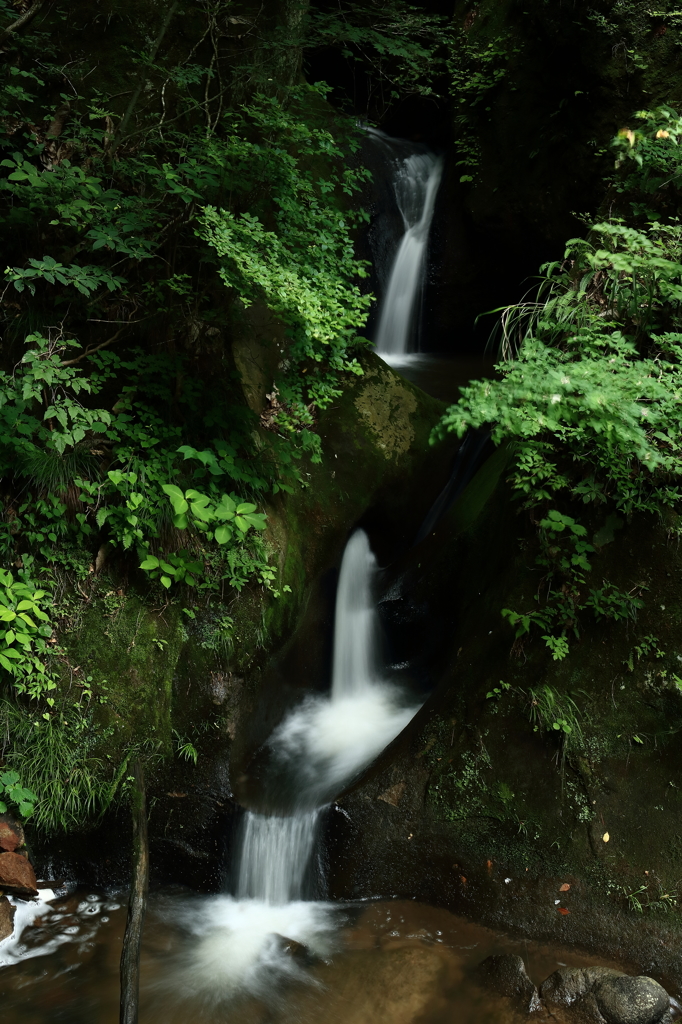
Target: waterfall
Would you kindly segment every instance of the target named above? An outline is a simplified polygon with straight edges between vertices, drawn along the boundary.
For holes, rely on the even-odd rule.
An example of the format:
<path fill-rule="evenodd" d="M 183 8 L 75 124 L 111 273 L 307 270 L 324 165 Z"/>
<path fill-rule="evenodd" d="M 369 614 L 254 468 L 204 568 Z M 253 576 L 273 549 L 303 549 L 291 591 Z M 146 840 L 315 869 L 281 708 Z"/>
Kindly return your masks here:
<path fill-rule="evenodd" d="M 350 539 L 345 550 L 338 583 L 335 619 L 333 665 L 331 699 L 337 701 L 342 698 L 360 694 L 373 685 L 378 669 L 378 627 L 376 610 L 371 590 L 372 581 L 376 571 L 376 560 L 370 548 L 366 534 L 358 529 Z"/>
<path fill-rule="evenodd" d="M 403 360 L 412 350 L 416 313 L 423 284 L 428 237 L 443 168 L 442 158 L 422 147 L 405 155 L 405 140 L 393 140 L 379 132 L 371 131 L 371 135 L 391 154 L 392 180 L 395 199 L 403 221 L 404 231 L 392 264 L 385 296 L 382 303 L 375 343 L 377 353 L 388 362 Z"/>
<path fill-rule="evenodd" d="M 316 808 L 311 811 L 298 813 L 283 817 L 247 812 L 242 823 L 238 846 L 239 858 L 237 889 L 237 899 L 256 898 L 274 905 L 283 905 L 303 898 L 306 872 L 316 838 L 321 809 Z"/>
<path fill-rule="evenodd" d="M 241 823 L 236 850 L 236 897 L 216 897 L 206 924 L 207 932 L 192 950 L 191 974 L 182 973 L 182 985 L 205 986 L 219 998 L 244 988 L 260 992 L 278 972 L 290 975 L 295 968 L 277 944 L 285 936 L 321 953 L 329 947 L 333 905 L 311 901 L 311 894 L 321 885 L 315 871 L 315 852 L 321 820 L 332 798 L 364 768 L 399 734 L 419 708 L 407 702 L 399 689 L 382 678 L 380 663 L 380 632 L 374 595 L 377 564 L 365 533 L 358 529 L 351 537 L 344 552 L 337 591 L 331 694 L 327 696 L 311 695 L 285 717 L 269 739 L 274 774 L 293 781 L 295 792 L 293 813 L 284 815 L 246 812 Z"/>
<path fill-rule="evenodd" d="M 247 812 L 239 834 L 237 895 L 281 904 L 304 897 L 306 877 L 315 845 L 320 817 L 326 804 L 400 732 L 417 709 L 405 706 L 397 689 L 381 680 L 379 670 L 379 628 L 372 588 L 378 568 L 365 532 L 357 529 L 346 546 L 339 577 L 335 617 L 332 681 L 330 697 L 310 696 L 290 712 L 272 734 L 269 743 L 277 770 L 295 781 L 295 812 L 282 817 Z"/>

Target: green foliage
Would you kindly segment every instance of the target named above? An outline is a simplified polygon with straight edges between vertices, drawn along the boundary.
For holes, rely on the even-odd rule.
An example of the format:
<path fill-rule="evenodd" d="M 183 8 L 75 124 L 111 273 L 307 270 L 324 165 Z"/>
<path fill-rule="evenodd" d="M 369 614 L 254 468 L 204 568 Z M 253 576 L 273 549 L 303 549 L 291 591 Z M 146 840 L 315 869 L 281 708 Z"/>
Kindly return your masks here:
<path fill-rule="evenodd" d="M 58 716 L 37 719 L 15 702 L 3 701 L 0 705 L 0 728 L 11 736 L 12 746 L 4 753 L 4 759 L 11 772 L 19 775 L 25 787 L 40 794 L 40 799 L 36 802 L 32 820 L 38 828 L 53 831 L 81 828 L 109 806 L 121 783 L 126 761 L 116 770 L 93 753 L 103 737 L 94 724 L 91 712 L 77 703 L 61 708 Z"/>
<path fill-rule="evenodd" d="M 23 292 L 26 287 L 32 296 L 36 294 L 36 280 L 41 279 L 50 284 L 60 284 L 74 287 L 83 295 L 88 297 L 102 285 L 106 285 L 110 292 L 122 287 L 126 283 L 124 279 L 109 273 L 106 269 L 95 266 L 66 266 L 56 261 L 51 257 L 46 257 L 41 260 L 29 258 L 27 268 L 7 268 L 5 272 L 8 281 L 12 283 L 17 292 Z"/>
<path fill-rule="evenodd" d="M 354 76 L 364 71 L 368 95 L 366 104 L 375 116 L 381 117 L 391 101 L 406 95 L 433 95 L 439 79 L 446 71 L 447 48 L 452 32 L 446 16 L 431 14 L 402 0 L 371 0 L 361 3 L 342 1 L 330 10 L 311 7 L 306 18 L 304 46 L 308 49 L 335 49 L 350 64 Z"/>
<path fill-rule="evenodd" d="M 0 813 L 6 813 L 10 808 L 22 818 L 27 819 L 33 814 L 39 798 L 29 789 L 24 787 L 17 772 L 11 771 L 0 772 L 0 798 Z"/>
<path fill-rule="evenodd" d="M 493 95 L 509 74 L 510 61 L 521 52 L 507 34 L 499 35 L 487 41 L 480 42 L 461 29 L 450 41 L 448 68 L 450 79 L 450 93 L 455 104 L 455 124 L 457 155 L 457 166 L 461 169 L 460 182 L 470 182 L 474 180 L 480 161 L 480 138 L 482 121 L 490 110 L 490 104 Z"/>
<path fill-rule="evenodd" d="M 57 687 L 53 677 L 46 666 L 45 659 L 48 650 L 47 641 L 52 635 L 52 628 L 45 608 L 49 599 L 45 590 L 38 589 L 29 578 L 15 580 L 12 573 L 0 569 L 0 667 L 11 676 L 14 687 L 18 693 L 26 693 L 32 698 L 38 698 Z M 54 699 L 48 696 L 46 700 L 51 707 L 54 703 Z"/>
<path fill-rule="evenodd" d="M 498 366 L 498 379 L 472 382 L 436 428 L 434 439 L 451 430 L 462 437 L 469 428 L 490 427 L 494 442 L 511 442 L 514 462 L 510 482 L 527 509 L 543 509 L 537 519 L 540 551 L 536 561 L 545 571 L 537 595 L 541 608 L 525 613 L 503 610 L 520 637 L 537 624 L 555 660 L 565 657 L 568 632 L 578 635 L 578 613 L 588 610 L 598 619 L 632 620 L 643 603 L 636 587 L 626 594 L 608 580 L 584 593 L 595 547 L 586 540 L 587 530 L 573 517 L 547 505 L 562 502 L 607 511 L 607 525 L 595 535 L 595 543 L 606 544 L 622 521 L 616 513 L 629 516 L 638 511 L 663 515 L 680 508 L 682 466 L 682 227 L 676 219 L 663 219 L 679 193 L 672 187 L 682 167 L 682 122 L 669 108 L 640 114 L 647 131 L 620 133 L 614 144 L 619 156 L 613 192 L 632 201 L 628 217 L 597 223 L 586 240 L 571 239 L 561 263 L 547 264 L 536 302 L 526 302 L 505 312 L 502 324 L 505 361 Z"/>
<path fill-rule="evenodd" d="M 581 721 L 582 714 L 578 706 L 570 696 L 560 693 L 547 683 L 538 688 L 529 690 L 529 715 L 535 731 L 545 732 L 547 731 L 560 736 L 562 764 L 569 751 L 579 748 L 583 741 Z"/>
<path fill-rule="evenodd" d="M 500 680 L 499 686 L 493 688 L 486 693 L 486 699 L 498 699 L 506 692 L 510 690 L 510 684 L 503 682 L 505 681 Z"/>
<path fill-rule="evenodd" d="M 592 569 L 588 556 L 595 553 L 595 547 L 585 540 L 587 529 L 571 517 L 552 508 L 538 526 L 539 552 L 534 562 L 543 572 L 535 597 L 539 607 L 522 614 L 506 607 L 501 613 L 516 630 L 517 640 L 530 632 L 533 625 L 545 632 L 541 636 L 555 661 L 563 660 L 569 653 L 568 634 L 579 636 L 579 614 L 589 609 L 598 621 L 603 618 L 615 621 L 635 619 L 637 610 L 643 606 L 643 601 L 632 593 L 625 593 L 606 580 L 600 588 L 589 587 L 586 598 L 580 597 L 587 586 L 585 574 Z"/>
<path fill-rule="evenodd" d="M 192 742 L 175 731 L 174 733 L 176 740 L 176 750 L 177 756 L 195 765 L 198 763 L 198 751 Z"/>
<path fill-rule="evenodd" d="M 259 181 L 267 186 L 267 211 L 234 212 L 206 205 L 200 218 L 198 234 L 212 246 L 220 260 L 220 276 L 246 306 L 259 299 L 281 318 L 292 338 L 288 356 L 294 366 L 312 361 L 305 382 L 298 377 L 283 380 L 279 385 L 301 426 L 313 423 L 306 405 L 323 407 L 341 392 L 334 385 L 334 374 L 340 371 L 362 372 L 351 352 L 361 340 L 358 335 L 366 321 L 372 296 L 362 293 L 356 282 L 368 276 L 365 262 L 355 259 L 351 232 L 367 215 L 349 210 L 346 199 L 356 193 L 367 178 L 366 170 L 341 164 L 348 154 L 358 152 L 359 140 L 347 133 L 340 145 L 327 128 L 305 115 L 300 92 L 286 111 L 277 101 L 259 96 L 243 115 L 231 115 L 228 147 L 211 157 L 223 166 L 230 188 L 239 192 Z M 315 364 L 326 363 L 331 373 L 320 375 Z M 313 93 L 324 97 L 325 88 L 319 85 Z M 257 128 L 258 142 L 248 137 Z"/>
<path fill-rule="evenodd" d="M 261 487 L 260 480 L 246 473 L 234 447 L 216 441 L 216 453 L 195 463 L 192 456 L 206 455 L 189 446 L 178 446 L 180 431 L 164 422 L 154 408 L 133 398 L 134 388 L 127 388 L 113 411 L 83 406 L 82 399 L 99 396 L 116 372 L 146 372 L 148 363 L 143 355 L 126 363 L 108 352 L 97 362 L 101 372 L 88 374 L 65 357 L 75 343 L 31 335 L 29 349 L 13 374 L 0 377 L 0 465 L 6 474 L 28 478 L 42 495 L 12 508 L 11 528 L 0 536 L 0 552 L 7 561 L 38 557 L 49 564 L 59 558 L 59 544 L 71 541 L 88 545 L 97 536 L 124 549 L 136 549 L 145 568 L 156 569 L 162 560 L 172 568 L 163 572 L 162 583 L 172 579 L 194 585 L 200 575 L 202 587 L 216 589 L 224 578 L 239 590 L 253 574 L 268 586 L 272 579 L 264 546 L 246 536 L 250 529 L 264 530 L 265 518 L 255 504 L 217 490 L 217 478 L 236 474 Z M 169 478 L 204 478 L 206 460 L 212 469 L 202 491 L 186 488 L 191 501 L 181 515 L 171 516 L 172 496 L 184 493 Z M 163 552 L 171 526 L 188 538 Z M 224 554 L 209 569 L 210 541 Z M 69 517 L 64 499 L 70 491 L 75 508 Z M 112 468 L 102 473 L 102 457 L 106 454 L 108 464 L 131 468 Z"/>

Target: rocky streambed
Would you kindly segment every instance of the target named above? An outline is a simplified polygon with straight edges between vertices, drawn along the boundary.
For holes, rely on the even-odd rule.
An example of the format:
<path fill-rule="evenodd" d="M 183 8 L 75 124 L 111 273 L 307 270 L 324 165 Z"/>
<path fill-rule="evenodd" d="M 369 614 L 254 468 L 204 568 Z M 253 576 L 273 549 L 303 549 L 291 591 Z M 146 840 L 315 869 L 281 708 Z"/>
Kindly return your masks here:
<path fill-rule="evenodd" d="M 218 1024 L 228 1018 L 236 1024 L 327 1024 L 414 1024 L 521 1024 L 526 1021 L 572 1024 L 668 1024 L 678 1016 L 679 1006 L 655 980 L 623 974 L 616 962 L 584 955 L 564 947 L 513 939 L 444 910 L 407 899 L 338 905 L 326 952 L 321 956 L 282 936 L 272 937 L 284 953 L 289 968 L 277 978 L 252 975 L 230 994 L 192 983 L 186 971 L 198 942 L 222 939 L 211 920 L 209 900 L 181 889 L 152 894 L 143 944 L 141 1024 L 180 1024 L 190 1018 L 194 1024 Z M 125 919 L 125 895 L 82 890 L 63 891 L 48 903 L 22 900 L 16 915 L 18 934 L 0 942 L 0 988 L 5 1019 L 21 1019 L 24 1024 L 114 1024 L 118 1017 L 118 964 Z M 215 972 L 229 965 L 216 962 Z"/>

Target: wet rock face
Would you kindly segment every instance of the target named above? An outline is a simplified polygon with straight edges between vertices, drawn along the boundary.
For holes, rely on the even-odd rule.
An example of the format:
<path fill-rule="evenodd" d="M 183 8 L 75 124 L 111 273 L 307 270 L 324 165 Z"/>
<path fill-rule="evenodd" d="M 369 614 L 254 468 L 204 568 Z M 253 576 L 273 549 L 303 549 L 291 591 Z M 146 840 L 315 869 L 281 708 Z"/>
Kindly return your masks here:
<path fill-rule="evenodd" d="M 497 995 L 511 997 L 522 1003 L 527 1010 L 535 1010 L 539 1005 L 537 989 L 529 977 L 523 960 L 520 956 L 511 954 L 490 956 L 477 967 L 473 975 L 475 981 L 490 992 Z"/>
<path fill-rule="evenodd" d="M 15 894 L 23 896 L 37 896 L 36 878 L 33 868 L 27 859 L 19 854 L 12 852 L 6 852 L 0 855 L 0 887 L 8 890 Z"/>
<path fill-rule="evenodd" d="M 6 896 L 0 897 L 0 941 L 4 940 L 12 934 L 13 928 L 13 922 L 15 911 L 15 907 L 11 905 Z"/>
<path fill-rule="evenodd" d="M 5 814 L 0 814 L 0 850 L 8 852 L 13 852 L 18 848 L 24 845 L 25 840 L 23 828 L 19 823 L 9 816 Z"/>
<path fill-rule="evenodd" d="M 540 996 L 543 1001 L 551 1005 L 570 1006 L 586 996 L 589 991 L 596 985 L 612 976 L 617 977 L 621 976 L 621 972 L 607 968 L 595 967 L 593 968 L 562 968 L 556 971 L 546 979 L 540 987 Z"/>

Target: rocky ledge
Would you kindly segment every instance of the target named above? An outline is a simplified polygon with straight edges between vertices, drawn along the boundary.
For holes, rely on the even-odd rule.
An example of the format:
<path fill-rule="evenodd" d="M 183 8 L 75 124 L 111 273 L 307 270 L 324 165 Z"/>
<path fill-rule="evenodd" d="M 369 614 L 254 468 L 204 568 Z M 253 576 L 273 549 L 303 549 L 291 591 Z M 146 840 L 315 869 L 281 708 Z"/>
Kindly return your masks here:
<path fill-rule="evenodd" d="M 509 999 L 510 1008 L 539 1020 L 546 1016 L 558 1024 L 670 1024 L 680 1016 L 682 1008 L 657 981 L 645 976 L 631 976 L 607 967 L 561 968 L 552 974 L 536 989 L 520 956 L 505 954 L 487 957 L 473 972 L 473 980 L 490 993 Z"/>

